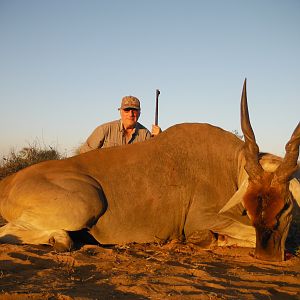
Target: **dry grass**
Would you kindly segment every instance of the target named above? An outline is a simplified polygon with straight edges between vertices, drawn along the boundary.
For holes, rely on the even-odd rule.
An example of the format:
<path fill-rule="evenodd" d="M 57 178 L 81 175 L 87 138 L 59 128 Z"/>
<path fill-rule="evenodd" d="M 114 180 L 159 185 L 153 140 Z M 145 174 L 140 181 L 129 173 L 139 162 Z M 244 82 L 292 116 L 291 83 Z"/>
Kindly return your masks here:
<path fill-rule="evenodd" d="M 56 160 L 64 157 L 55 149 L 50 146 L 42 148 L 42 147 L 35 145 L 30 145 L 27 147 L 25 147 L 21 150 L 17 152 L 12 149 L 8 156 L 2 157 L 0 164 L 0 180 L 7 176 L 12 174 L 20 170 L 29 166 L 43 161 L 50 160 Z"/>

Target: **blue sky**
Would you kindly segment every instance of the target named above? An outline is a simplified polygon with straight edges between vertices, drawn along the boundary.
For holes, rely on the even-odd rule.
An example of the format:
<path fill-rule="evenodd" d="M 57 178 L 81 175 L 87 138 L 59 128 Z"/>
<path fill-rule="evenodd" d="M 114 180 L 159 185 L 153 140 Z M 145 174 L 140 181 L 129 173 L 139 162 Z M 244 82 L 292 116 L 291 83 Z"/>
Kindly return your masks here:
<path fill-rule="evenodd" d="M 248 101 L 251 120 L 260 150 L 283 155 L 285 145 L 299 121 L 300 97 L 300 0 L 255 0 L 251 1 L 235 0 L 188 1 L 166 0 L 142 0 L 72 1 L 68 0 L 34 1 L 0 0 L 0 155 L 7 155 L 11 149 L 18 150 L 35 142 L 43 146 L 52 146 L 69 156 L 82 143 L 97 125 L 119 118 L 118 108 L 123 95 L 134 95 L 141 99 L 142 105 L 141 123 L 150 128 L 154 121 L 155 101 L 155 90 L 160 88 L 159 124 L 163 130 L 175 124 L 185 122 L 199 122 L 210 123 L 230 131 L 240 130 L 239 104 L 243 80 L 247 77 Z"/>

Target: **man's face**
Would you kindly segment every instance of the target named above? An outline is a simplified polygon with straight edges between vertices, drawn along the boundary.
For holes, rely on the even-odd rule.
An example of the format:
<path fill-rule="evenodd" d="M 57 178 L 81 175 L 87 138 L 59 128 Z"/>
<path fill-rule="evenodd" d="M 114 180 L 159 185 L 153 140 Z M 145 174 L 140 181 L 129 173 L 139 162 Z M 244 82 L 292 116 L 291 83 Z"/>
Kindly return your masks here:
<path fill-rule="evenodd" d="M 120 111 L 122 123 L 125 129 L 132 128 L 134 128 L 137 122 L 140 115 L 140 110 L 131 108 L 127 108 L 125 109 L 121 109 Z"/>

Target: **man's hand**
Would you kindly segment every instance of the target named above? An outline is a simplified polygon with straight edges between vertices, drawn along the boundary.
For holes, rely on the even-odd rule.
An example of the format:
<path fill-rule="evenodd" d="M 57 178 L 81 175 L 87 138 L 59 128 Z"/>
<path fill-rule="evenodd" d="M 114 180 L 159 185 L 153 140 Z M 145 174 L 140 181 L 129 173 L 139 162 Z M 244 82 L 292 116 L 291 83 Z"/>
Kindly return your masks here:
<path fill-rule="evenodd" d="M 163 131 L 161 129 L 158 125 L 152 125 L 152 129 L 151 134 L 152 136 L 156 136 Z"/>

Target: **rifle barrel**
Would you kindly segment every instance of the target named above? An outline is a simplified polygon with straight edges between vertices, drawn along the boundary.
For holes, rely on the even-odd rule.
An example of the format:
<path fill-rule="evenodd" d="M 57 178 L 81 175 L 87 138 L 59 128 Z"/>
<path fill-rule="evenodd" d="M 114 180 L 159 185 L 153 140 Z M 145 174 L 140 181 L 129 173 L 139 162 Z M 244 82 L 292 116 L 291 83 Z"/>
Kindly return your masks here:
<path fill-rule="evenodd" d="M 160 94 L 160 92 L 157 88 L 156 93 L 156 99 L 155 114 L 155 125 L 158 125 L 158 98 Z"/>

